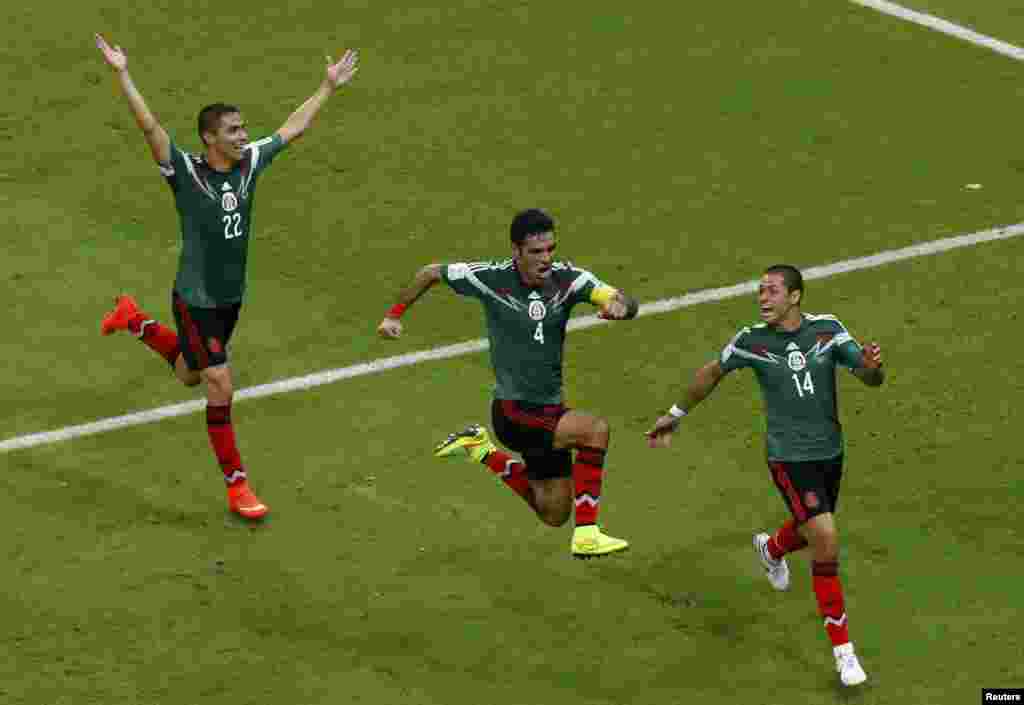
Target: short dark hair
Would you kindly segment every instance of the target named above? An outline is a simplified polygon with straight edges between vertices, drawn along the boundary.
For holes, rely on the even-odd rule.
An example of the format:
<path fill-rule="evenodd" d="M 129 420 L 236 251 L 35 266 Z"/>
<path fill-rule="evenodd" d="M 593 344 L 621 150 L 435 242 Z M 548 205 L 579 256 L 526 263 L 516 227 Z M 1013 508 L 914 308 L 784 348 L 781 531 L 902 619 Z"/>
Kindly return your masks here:
<path fill-rule="evenodd" d="M 778 264 L 770 267 L 765 270 L 763 275 L 772 274 L 778 274 L 782 276 L 787 292 L 797 291 L 801 292 L 800 303 L 803 301 L 804 289 L 804 283 L 802 274 L 796 267 L 786 264 Z"/>
<path fill-rule="evenodd" d="M 527 209 L 518 213 L 513 220 L 510 228 L 511 242 L 520 247 L 527 237 L 542 233 L 553 232 L 555 226 L 553 218 L 541 209 Z"/>
<path fill-rule="evenodd" d="M 203 108 L 199 113 L 197 121 L 198 132 L 201 140 L 205 146 L 205 141 L 202 136 L 208 132 L 214 132 L 219 128 L 221 119 L 225 115 L 235 113 L 240 113 L 239 107 L 223 103 L 214 103 Z"/>

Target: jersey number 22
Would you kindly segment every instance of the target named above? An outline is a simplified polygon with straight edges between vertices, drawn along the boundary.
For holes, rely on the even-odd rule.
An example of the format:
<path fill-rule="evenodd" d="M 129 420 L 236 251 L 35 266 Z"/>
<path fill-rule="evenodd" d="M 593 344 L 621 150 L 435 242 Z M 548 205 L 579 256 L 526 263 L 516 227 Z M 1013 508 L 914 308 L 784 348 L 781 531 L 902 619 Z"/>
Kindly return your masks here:
<path fill-rule="evenodd" d="M 242 217 L 241 213 L 235 213 L 235 214 L 221 216 L 224 223 L 224 231 L 225 239 L 232 239 L 240 237 L 244 234 L 243 233 L 240 228 L 240 222 Z"/>

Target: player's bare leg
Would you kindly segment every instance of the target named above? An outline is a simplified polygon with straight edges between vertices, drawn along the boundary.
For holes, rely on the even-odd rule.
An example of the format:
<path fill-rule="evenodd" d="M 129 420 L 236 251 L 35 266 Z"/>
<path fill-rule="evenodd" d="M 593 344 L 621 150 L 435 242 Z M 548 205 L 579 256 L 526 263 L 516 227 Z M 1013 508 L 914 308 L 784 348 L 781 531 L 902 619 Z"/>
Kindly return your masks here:
<path fill-rule="evenodd" d="M 545 524 L 555 527 L 563 526 L 569 519 L 572 514 L 574 491 L 574 486 L 572 478 L 553 478 L 544 480 L 529 480 L 532 491 L 532 505 L 537 515 Z"/>
<path fill-rule="evenodd" d="M 812 555 L 812 579 L 820 613 L 824 619 L 825 628 L 832 643 L 837 670 L 844 685 L 857 685 L 864 682 L 867 677 L 857 658 L 849 638 L 847 620 L 841 583 L 838 576 L 838 540 L 833 513 L 824 513 L 813 517 L 800 527 L 800 533 L 808 542 Z"/>
<path fill-rule="evenodd" d="M 200 373 L 189 368 L 185 360 L 183 355 L 179 355 L 175 362 L 174 369 L 176 377 L 181 381 L 183 385 L 190 387 L 197 386 L 202 381 L 202 377 Z"/>
<path fill-rule="evenodd" d="M 233 396 L 233 385 L 230 368 L 224 364 L 203 369 L 200 373 L 207 386 L 207 427 L 210 441 L 223 473 L 227 487 L 229 510 L 247 519 L 261 519 L 268 513 L 268 508 L 251 490 L 247 481 L 247 476 L 237 448 L 231 416 L 231 404 Z"/>
<path fill-rule="evenodd" d="M 554 444 L 556 449 L 574 448 L 576 452 L 573 468 L 573 490 L 576 524 L 571 545 L 571 552 L 574 557 L 585 558 L 605 555 L 624 550 L 629 546 L 627 541 L 609 536 L 602 532 L 597 522 L 600 503 L 605 458 L 610 438 L 610 427 L 605 419 L 583 412 L 569 411 L 561 417 L 556 427 Z"/>

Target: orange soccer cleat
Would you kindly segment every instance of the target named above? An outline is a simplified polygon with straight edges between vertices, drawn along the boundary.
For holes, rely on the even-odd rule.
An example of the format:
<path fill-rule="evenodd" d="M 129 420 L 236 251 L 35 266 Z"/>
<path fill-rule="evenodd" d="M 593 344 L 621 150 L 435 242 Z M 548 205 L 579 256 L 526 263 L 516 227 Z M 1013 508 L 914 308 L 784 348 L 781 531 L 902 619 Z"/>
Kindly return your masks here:
<path fill-rule="evenodd" d="M 264 518 L 270 509 L 252 492 L 246 480 L 242 480 L 228 487 L 228 498 L 229 510 L 244 518 L 255 520 Z"/>
<path fill-rule="evenodd" d="M 144 315 L 139 309 L 136 302 L 131 296 L 122 295 L 115 298 L 115 308 L 103 317 L 101 325 L 101 333 L 106 336 L 120 330 L 130 330 L 131 323 L 141 319 Z"/>

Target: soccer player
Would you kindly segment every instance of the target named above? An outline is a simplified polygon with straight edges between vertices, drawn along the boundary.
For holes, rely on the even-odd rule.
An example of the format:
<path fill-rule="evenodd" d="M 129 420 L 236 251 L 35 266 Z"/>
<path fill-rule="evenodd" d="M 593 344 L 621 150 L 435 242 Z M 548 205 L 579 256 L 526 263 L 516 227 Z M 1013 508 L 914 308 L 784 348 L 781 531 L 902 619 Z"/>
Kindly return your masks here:
<path fill-rule="evenodd" d="M 841 583 L 838 574 L 838 539 L 834 518 L 842 473 L 844 447 L 837 405 L 835 370 L 838 365 L 847 366 L 860 381 L 874 388 L 884 383 L 881 348 L 874 343 L 862 348 L 835 316 L 802 314 L 804 290 L 802 273 L 790 265 L 775 265 L 766 270 L 761 278 L 758 295 L 762 323 L 741 329 L 722 351 L 720 357 L 699 369 L 681 401 L 659 418 L 647 435 L 651 447 L 667 447 L 681 420 L 714 390 L 724 374 L 745 367 L 753 369 L 761 388 L 767 420 L 767 458 L 772 477 L 793 516 L 771 536 L 763 532 L 754 536 L 754 549 L 773 589 L 786 590 L 789 585 L 789 570 L 784 555 L 810 545 L 813 587 L 843 685 L 857 685 L 867 680 L 850 641 Z"/>
<path fill-rule="evenodd" d="M 237 322 L 245 288 L 246 260 L 251 232 L 251 214 L 257 179 L 285 147 L 304 133 L 321 107 L 338 88 L 349 81 L 357 71 L 357 53 L 350 50 L 335 64 L 328 56 L 325 77 L 317 91 L 295 111 L 273 135 L 251 143 L 239 108 L 217 102 L 200 110 L 197 129 L 205 150 L 202 155 L 184 152 L 156 120 L 128 73 L 126 53 L 118 46 L 112 47 L 98 34 L 94 41 L 108 64 L 114 71 L 119 85 L 148 144 L 153 157 L 173 193 L 180 221 L 183 244 L 171 299 L 177 332 L 142 311 L 131 296 L 117 296 L 114 309 L 103 318 L 100 331 L 106 336 L 122 329 L 130 332 L 169 363 L 180 381 L 190 387 L 206 382 L 206 430 L 227 486 L 229 510 L 247 519 L 261 519 L 269 509 L 251 490 L 235 439 L 231 414 L 233 386 L 227 347 Z"/>
<path fill-rule="evenodd" d="M 600 306 L 600 316 L 612 320 L 631 319 L 637 315 L 638 303 L 585 270 L 554 260 L 556 245 L 554 220 L 542 210 L 532 209 L 517 213 L 511 225 L 511 259 L 500 262 L 433 264 L 422 267 L 377 328 L 384 338 L 398 338 L 404 329 L 399 317 L 428 289 L 443 280 L 458 294 L 475 298 L 483 305 L 487 321 L 491 360 L 497 381 L 492 404 L 492 420 L 499 441 L 522 455 L 521 461 L 496 448 L 484 426 L 475 425 L 451 435 L 434 449 L 437 457 L 463 455 L 486 466 L 527 503 L 544 523 L 555 527 L 565 524 L 575 508 L 576 525 L 569 549 L 578 558 L 601 556 L 626 549 L 629 542 L 603 534 L 597 523 L 604 467 L 610 432 L 606 419 L 565 407 L 562 395 L 562 356 L 567 323 L 573 306 L 584 301 Z"/>

